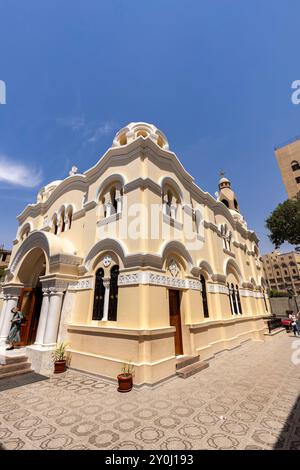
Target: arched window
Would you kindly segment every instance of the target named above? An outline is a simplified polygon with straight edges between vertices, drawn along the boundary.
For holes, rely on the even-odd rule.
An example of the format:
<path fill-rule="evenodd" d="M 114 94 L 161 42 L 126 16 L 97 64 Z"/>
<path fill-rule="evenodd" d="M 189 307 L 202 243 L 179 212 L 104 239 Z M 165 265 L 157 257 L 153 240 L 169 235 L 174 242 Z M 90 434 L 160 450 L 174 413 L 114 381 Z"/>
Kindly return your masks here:
<path fill-rule="evenodd" d="M 300 166 L 298 161 L 295 160 L 291 162 L 292 171 L 295 171 L 300 169 Z"/>
<path fill-rule="evenodd" d="M 228 209 L 229 207 L 229 203 L 226 199 L 222 199 L 221 203 L 222 202 Z"/>
<path fill-rule="evenodd" d="M 58 223 L 57 216 L 55 213 L 52 220 L 52 232 L 56 235 L 58 231 Z"/>
<path fill-rule="evenodd" d="M 117 213 L 117 207 L 118 203 L 117 205 L 116 192 L 116 188 L 114 187 L 112 187 L 110 191 L 111 201 L 111 202 L 113 209 L 112 213 Z"/>
<path fill-rule="evenodd" d="M 158 136 L 157 141 L 157 145 L 161 147 L 162 148 L 163 148 L 165 143 L 162 137 L 160 136 Z"/>
<path fill-rule="evenodd" d="M 68 210 L 67 215 L 67 219 L 68 229 L 71 229 L 72 223 L 73 211 L 72 207 L 69 207 Z"/>
<path fill-rule="evenodd" d="M 99 209 L 97 215 L 100 219 L 107 218 L 115 214 L 121 214 L 122 210 L 123 186 L 121 181 L 114 181 L 110 184 L 107 184 L 104 188 L 99 194 Z"/>
<path fill-rule="evenodd" d="M 65 230 L 65 209 L 64 206 L 61 210 L 60 215 L 61 232 L 64 232 Z"/>
<path fill-rule="evenodd" d="M 124 133 L 120 135 L 119 140 L 120 145 L 125 145 L 127 144 L 127 140 L 126 133 Z"/>
<path fill-rule="evenodd" d="M 231 312 L 232 316 L 234 314 L 234 310 L 232 297 L 232 293 L 229 283 L 227 283 L 228 291 L 229 300 L 230 304 Z"/>
<path fill-rule="evenodd" d="M 200 278 L 200 279 L 202 290 L 201 295 L 202 293 L 202 300 L 204 316 L 206 318 L 210 317 L 209 316 L 208 303 L 207 299 L 206 282 L 205 278 L 201 273 Z"/>
<path fill-rule="evenodd" d="M 118 297 L 118 285 L 119 267 L 120 266 L 116 265 L 112 267 L 110 272 L 111 276 L 110 281 L 110 291 L 108 313 L 108 320 L 111 321 L 117 321 L 117 317 Z"/>
<path fill-rule="evenodd" d="M 136 135 L 137 137 L 141 136 L 145 138 L 148 137 L 149 134 L 148 133 L 146 130 L 142 130 L 138 131 Z"/>
<path fill-rule="evenodd" d="M 162 194 L 163 212 L 167 215 L 173 219 L 176 219 L 180 221 L 180 214 L 178 210 L 179 206 L 180 203 L 181 205 L 181 200 L 179 195 L 177 191 L 170 185 L 172 184 L 166 184 L 163 188 Z"/>
<path fill-rule="evenodd" d="M 223 237 L 223 246 L 225 249 L 230 251 L 231 250 L 231 246 L 232 232 L 228 230 L 228 228 L 227 224 L 222 224 L 220 228 L 222 239 Z"/>
<path fill-rule="evenodd" d="M 236 296 L 238 311 L 238 313 L 242 314 L 241 300 L 240 299 L 239 288 L 237 284 L 236 287 L 236 293 L 235 291 Z"/>
<path fill-rule="evenodd" d="M 235 209 L 238 209 L 238 204 L 236 199 L 234 199 L 234 205 Z"/>
<path fill-rule="evenodd" d="M 232 302 L 233 306 L 234 314 L 238 314 L 238 308 L 237 301 L 235 293 L 234 284 L 231 284 L 231 290 Z"/>
<path fill-rule="evenodd" d="M 103 268 L 99 268 L 96 273 L 95 280 L 94 302 L 93 309 L 93 315 L 92 319 L 95 320 L 102 320 L 103 316 L 104 303 L 105 289 L 103 282 L 104 272 Z"/>

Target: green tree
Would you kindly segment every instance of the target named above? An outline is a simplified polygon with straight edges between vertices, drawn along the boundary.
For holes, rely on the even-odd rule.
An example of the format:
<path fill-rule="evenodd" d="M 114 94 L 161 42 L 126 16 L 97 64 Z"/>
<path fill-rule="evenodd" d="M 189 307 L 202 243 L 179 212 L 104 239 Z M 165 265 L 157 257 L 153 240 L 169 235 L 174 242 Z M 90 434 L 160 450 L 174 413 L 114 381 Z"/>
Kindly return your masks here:
<path fill-rule="evenodd" d="M 266 227 L 270 230 L 269 238 L 276 248 L 280 247 L 285 241 L 293 245 L 300 245 L 300 193 L 298 193 L 297 197 L 293 199 L 289 199 L 278 205 L 266 220 Z"/>

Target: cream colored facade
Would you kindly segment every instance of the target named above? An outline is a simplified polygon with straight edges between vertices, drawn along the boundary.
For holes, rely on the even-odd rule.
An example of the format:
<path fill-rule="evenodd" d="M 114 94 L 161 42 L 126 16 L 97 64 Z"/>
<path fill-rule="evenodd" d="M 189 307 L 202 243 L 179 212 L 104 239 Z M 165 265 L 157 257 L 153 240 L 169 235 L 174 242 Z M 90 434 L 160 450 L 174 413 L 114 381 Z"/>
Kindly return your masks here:
<path fill-rule="evenodd" d="M 18 217 L 19 225 L 4 289 L 5 298 L 0 319 L 0 339 L 4 342 L 9 329 L 12 307 L 16 305 L 24 289 L 40 289 L 43 294 L 40 307 L 34 315 L 39 316 L 36 333 L 26 348 L 36 371 L 49 367 L 49 354 L 57 341 L 68 340 L 71 367 L 114 378 L 120 373 L 123 362 L 135 363 L 135 384 L 153 384 L 175 374 L 176 355 L 200 355 L 200 359 L 208 359 L 219 351 L 232 348 L 249 339 L 263 339 L 265 317 L 270 311 L 255 233 L 247 228 L 228 180 L 224 177 L 220 180 L 218 200 L 200 189 L 169 148 L 166 136 L 154 126 L 144 123 L 132 123 L 117 133 L 112 145 L 94 167 L 81 174 L 74 171 L 64 180 L 51 183 L 40 191 L 36 203 L 28 206 Z M 171 294 L 177 301 L 175 310 L 170 301 Z M 188 224 L 193 234 L 185 229 Z M 98 278 L 95 292 L 96 273 Z"/>
<path fill-rule="evenodd" d="M 295 138 L 287 144 L 276 148 L 275 151 L 276 158 L 281 172 L 282 177 L 286 190 L 289 199 L 295 197 L 300 190 L 300 138 Z"/>

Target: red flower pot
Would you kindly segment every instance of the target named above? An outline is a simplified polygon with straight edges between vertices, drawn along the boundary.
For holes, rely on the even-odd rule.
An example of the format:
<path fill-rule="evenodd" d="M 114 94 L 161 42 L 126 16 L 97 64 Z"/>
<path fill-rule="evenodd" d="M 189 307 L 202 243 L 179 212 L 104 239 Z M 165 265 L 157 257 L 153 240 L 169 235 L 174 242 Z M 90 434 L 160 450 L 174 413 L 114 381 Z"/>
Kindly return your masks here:
<path fill-rule="evenodd" d="M 133 387 L 132 374 L 124 375 L 125 374 L 120 374 L 117 376 L 118 382 L 118 391 L 123 393 L 131 391 L 132 387 Z"/>
<path fill-rule="evenodd" d="M 66 371 L 66 360 L 62 360 L 60 361 L 55 361 L 54 364 L 54 373 L 62 373 Z"/>

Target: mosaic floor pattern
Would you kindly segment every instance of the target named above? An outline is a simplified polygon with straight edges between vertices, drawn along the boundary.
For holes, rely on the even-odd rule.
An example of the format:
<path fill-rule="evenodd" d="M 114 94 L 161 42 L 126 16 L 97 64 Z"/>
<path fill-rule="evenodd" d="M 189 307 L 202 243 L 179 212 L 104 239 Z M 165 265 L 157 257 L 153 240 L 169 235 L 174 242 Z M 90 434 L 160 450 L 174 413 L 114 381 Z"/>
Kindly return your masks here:
<path fill-rule="evenodd" d="M 209 368 L 187 379 L 176 378 L 153 389 L 143 388 L 123 395 L 117 392 L 116 385 L 94 376 L 73 371 L 51 376 L 49 380 L 33 383 L 0 392 L 0 443 L 6 450 L 21 449 L 127 449 L 189 450 L 195 449 L 300 449 L 300 351 L 293 337 L 285 334 L 274 338 L 269 342 L 247 342 L 237 349 L 219 354 L 210 363 Z M 290 358 L 298 349 L 299 365 L 295 365 Z"/>

